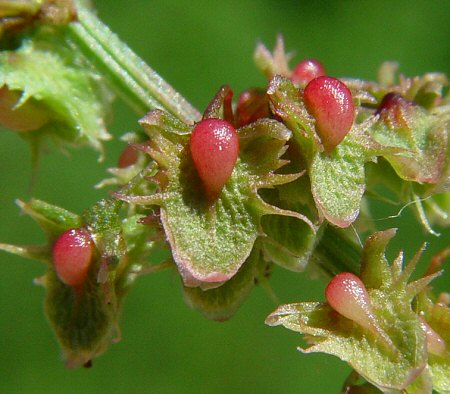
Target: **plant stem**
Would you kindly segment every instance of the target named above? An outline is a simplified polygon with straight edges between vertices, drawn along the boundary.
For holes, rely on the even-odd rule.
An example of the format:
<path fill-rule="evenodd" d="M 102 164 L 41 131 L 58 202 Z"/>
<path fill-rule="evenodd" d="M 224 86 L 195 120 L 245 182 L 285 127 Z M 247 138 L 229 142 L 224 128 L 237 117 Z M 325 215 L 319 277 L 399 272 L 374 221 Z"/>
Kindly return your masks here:
<path fill-rule="evenodd" d="M 69 25 L 69 33 L 73 41 L 89 60 L 108 80 L 117 94 L 129 104 L 139 115 L 143 115 L 150 110 L 156 108 L 166 110 L 187 124 L 192 124 L 201 118 L 200 113 L 179 93 L 166 82 L 140 58 L 88 9 L 78 3 L 77 8 L 78 21 Z"/>
<path fill-rule="evenodd" d="M 359 276 L 361 254 L 362 250 L 361 246 L 352 240 L 342 229 L 338 229 L 330 225 L 327 225 L 318 244 L 315 249 L 311 258 L 314 265 L 317 265 L 325 273 L 329 276 L 332 277 L 341 272 L 351 272 Z"/>

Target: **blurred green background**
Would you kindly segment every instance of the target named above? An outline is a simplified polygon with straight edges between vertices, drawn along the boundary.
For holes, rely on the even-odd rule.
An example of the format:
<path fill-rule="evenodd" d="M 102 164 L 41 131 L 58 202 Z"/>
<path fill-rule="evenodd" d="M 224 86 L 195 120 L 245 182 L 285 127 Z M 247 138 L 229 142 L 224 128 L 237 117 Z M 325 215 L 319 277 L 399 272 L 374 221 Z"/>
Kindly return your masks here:
<path fill-rule="evenodd" d="M 302 343 L 299 335 L 281 328 L 269 328 L 262 323 L 275 306 L 262 289 L 257 288 L 231 321 L 224 323 L 210 322 L 184 304 L 178 278 L 172 273 L 162 273 L 140 278 L 126 300 L 122 320 L 123 340 L 95 361 L 92 369 L 67 370 L 60 361 L 58 346 L 42 313 L 43 289 L 32 284 L 32 279 L 44 273 L 42 265 L 0 252 L 2 275 L 0 287 L 0 393 L 141 393 L 337 393 L 350 368 L 331 356 L 299 354 L 295 348 Z M 98 14 L 115 32 L 198 108 L 203 109 L 220 85 L 227 83 L 237 92 L 247 87 L 264 85 L 264 79 L 253 66 L 252 53 L 259 39 L 272 48 L 278 33 L 284 34 L 287 49 L 296 51 L 294 62 L 306 57 L 316 57 L 325 64 L 330 75 L 375 79 L 379 64 L 385 60 L 397 60 L 406 76 L 431 71 L 450 73 L 450 1 L 302 1 L 236 0 L 225 2 L 196 0 L 187 2 L 170 0 L 156 1 L 96 0 Z M 99 164 L 95 153 L 87 149 L 73 150 L 66 156 L 51 149 L 42 157 L 39 174 L 34 186 L 30 188 L 31 172 L 30 153 L 27 145 L 13 133 L 2 131 L 0 135 L 0 241 L 12 243 L 38 243 L 45 240 L 37 227 L 29 218 L 21 216 L 13 200 L 36 197 L 79 213 L 106 194 L 106 190 L 95 190 L 91 187 L 104 177 L 106 167 L 114 165 L 123 144 L 117 140 L 106 144 L 107 159 Z M 323 299 L 324 282 L 277 269 L 270 282 L 282 303 L 308 300 Z M 422 261 L 422 270 L 433 252 L 450 240 L 450 234 L 447 230 L 440 239 L 425 236 L 406 210 L 400 219 L 379 221 L 379 228 L 401 227 L 392 252 L 402 246 L 409 258 L 425 238 L 431 244 Z M 117 136 L 137 127 L 135 115 L 118 102 L 110 132 Z M 449 273 L 437 281 L 436 287 L 449 289 Z M 376 211 L 380 218 L 398 211 L 399 207 Z"/>

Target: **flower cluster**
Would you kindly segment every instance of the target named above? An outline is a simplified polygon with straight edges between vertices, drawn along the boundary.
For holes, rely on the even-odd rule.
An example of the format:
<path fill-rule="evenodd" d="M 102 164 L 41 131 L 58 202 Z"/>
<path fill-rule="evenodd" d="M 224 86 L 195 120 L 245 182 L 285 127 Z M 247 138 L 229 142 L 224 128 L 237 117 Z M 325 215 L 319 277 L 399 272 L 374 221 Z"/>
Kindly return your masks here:
<path fill-rule="evenodd" d="M 41 247 L 0 245 L 1 249 L 45 262 L 48 271 L 38 282 L 47 288 L 46 312 L 62 347 L 68 366 L 90 365 L 92 359 L 104 351 L 118 332 L 118 318 L 124 298 L 137 275 L 168 268 L 178 271 L 187 303 L 208 318 L 221 321 L 231 318 L 256 284 L 265 283 L 275 265 L 296 272 L 307 270 L 333 277 L 325 290 L 327 303 L 309 302 L 279 306 L 265 321 L 270 325 L 282 325 L 306 335 L 311 346 L 302 352 L 326 352 L 348 362 L 367 383 L 385 392 L 418 392 L 449 392 L 449 307 L 435 300 L 427 284 L 440 274 L 432 270 L 422 278 L 408 282 L 419 254 L 403 269 L 401 255 L 389 266 L 383 252 L 395 230 L 375 232 L 361 248 L 346 230 L 350 225 L 361 230 L 370 213 L 362 210 L 371 196 L 376 196 L 380 185 L 389 189 L 401 204 L 413 206 L 419 223 L 430 233 L 437 235 L 436 226 L 448 226 L 450 205 L 450 97 L 444 95 L 446 77 L 437 73 L 411 78 L 398 76 L 391 62 L 382 65 L 378 82 L 333 77 L 317 59 L 305 59 L 291 69 L 281 36 L 273 52 L 259 43 L 254 56 L 257 67 L 267 78 L 267 87 L 252 87 L 240 93 L 235 103 L 231 87 L 222 85 L 201 115 L 103 25 L 88 8 L 68 2 L 60 4 L 61 20 L 39 21 L 21 14 L 20 22 L 30 28 L 6 33 L 19 35 L 20 46 L 0 52 L 0 123 L 38 146 L 48 136 L 63 146 L 87 144 L 102 151 L 101 141 L 111 138 L 105 126 L 114 90 L 140 114 L 141 131 L 122 136 L 128 143 L 110 177 L 98 185 L 117 187 L 109 198 L 98 201 L 79 216 L 36 199 L 18 205 L 38 222 L 47 235 L 47 244 Z M 352 382 L 346 388 L 358 390 Z"/>

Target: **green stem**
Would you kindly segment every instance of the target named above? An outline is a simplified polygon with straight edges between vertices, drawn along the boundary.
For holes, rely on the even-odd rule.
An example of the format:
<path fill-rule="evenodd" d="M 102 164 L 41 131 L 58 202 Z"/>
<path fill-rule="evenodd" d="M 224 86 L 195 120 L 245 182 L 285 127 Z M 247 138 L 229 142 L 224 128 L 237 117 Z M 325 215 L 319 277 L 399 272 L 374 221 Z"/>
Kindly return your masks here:
<path fill-rule="evenodd" d="M 348 236 L 343 230 L 327 225 L 319 242 L 312 256 L 312 261 L 324 272 L 329 276 L 332 277 L 341 272 L 351 272 L 359 276 L 362 247 Z"/>
<path fill-rule="evenodd" d="M 117 94 L 129 104 L 139 115 L 143 115 L 150 110 L 156 108 L 166 110 L 185 123 L 191 124 L 200 119 L 201 115 L 186 99 L 166 82 L 140 58 L 88 9 L 79 4 L 77 9 L 78 21 L 69 25 L 69 33 L 73 41 L 93 64 L 108 80 Z"/>

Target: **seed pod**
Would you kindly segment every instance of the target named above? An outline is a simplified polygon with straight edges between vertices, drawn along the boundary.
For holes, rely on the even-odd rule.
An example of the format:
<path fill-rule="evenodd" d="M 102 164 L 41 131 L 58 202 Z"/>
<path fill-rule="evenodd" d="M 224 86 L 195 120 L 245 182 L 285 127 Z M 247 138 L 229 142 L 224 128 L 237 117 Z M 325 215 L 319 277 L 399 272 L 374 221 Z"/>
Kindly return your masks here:
<path fill-rule="evenodd" d="M 310 81 L 304 90 L 304 102 L 307 110 L 316 119 L 316 131 L 321 139 L 323 145 L 326 152 L 330 152 L 341 142 L 352 127 L 355 115 L 355 110 L 351 92 L 344 83 L 335 78 L 327 76 L 321 76 Z"/>
<path fill-rule="evenodd" d="M 299 85 L 304 86 L 317 77 L 325 75 L 325 69 L 323 65 L 319 61 L 315 59 L 306 59 L 297 64 L 297 65 L 294 69 L 291 78 L 292 82 Z"/>
<path fill-rule="evenodd" d="M 230 123 L 221 119 L 212 118 L 202 120 L 193 129 L 190 141 L 190 149 L 193 161 L 199 175 L 204 185 L 209 200 L 213 200 L 217 199 L 223 187 L 231 175 L 237 160 L 239 149 L 239 143 L 236 131 Z"/>
<path fill-rule="evenodd" d="M 53 247 L 53 261 L 55 270 L 60 280 L 64 283 L 73 287 L 77 287 L 83 284 L 86 278 L 92 259 L 94 246 L 89 233 L 85 228 L 77 228 L 68 230 L 58 237 Z"/>

